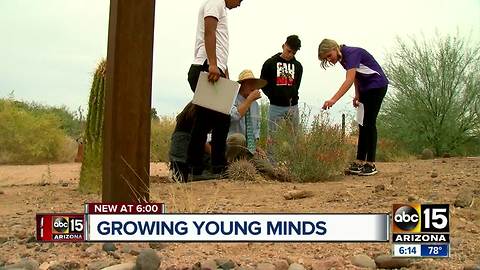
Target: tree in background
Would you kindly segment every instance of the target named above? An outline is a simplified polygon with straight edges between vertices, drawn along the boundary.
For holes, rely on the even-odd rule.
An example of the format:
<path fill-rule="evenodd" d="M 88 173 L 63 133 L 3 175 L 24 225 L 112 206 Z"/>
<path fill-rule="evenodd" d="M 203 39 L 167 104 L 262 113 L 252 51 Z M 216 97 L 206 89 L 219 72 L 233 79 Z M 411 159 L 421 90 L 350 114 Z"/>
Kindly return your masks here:
<path fill-rule="evenodd" d="M 100 61 L 94 74 L 89 100 L 89 105 L 85 130 L 84 147 L 84 156 L 81 169 L 79 187 L 80 191 L 88 193 L 93 192 L 100 192 L 102 184 L 102 169 L 103 147 L 103 134 L 104 112 L 104 95 L 105 85 L 106 63 L 104 59 Z"/>
<path fill-rule="evenodd" d="M 151 119 L 154 120 L 159 120 L 159 117 L 157 112 L 155 108 L 151 108 Z"/>
<path fill-rule="evenodd" d="M 378 121 L 381 136 L 401 143 L 413 153 L 419 153 L 425 148 L 431 148 L 438 156 L 445 153 L 456 154 L 472 154 L 472 151 L 478 153 L 479 148 L 473 149 L 469 147 L 478 143 L 480 126 L 480 45 L 471 43 L 457 34 L 456 36 L 440 36 L 430 40 L 419 41 L 413 38 L 407 40 L 397 39 L 397 47 L 388 57 L 385 69 L 390 81 L 391 86 Z"/>

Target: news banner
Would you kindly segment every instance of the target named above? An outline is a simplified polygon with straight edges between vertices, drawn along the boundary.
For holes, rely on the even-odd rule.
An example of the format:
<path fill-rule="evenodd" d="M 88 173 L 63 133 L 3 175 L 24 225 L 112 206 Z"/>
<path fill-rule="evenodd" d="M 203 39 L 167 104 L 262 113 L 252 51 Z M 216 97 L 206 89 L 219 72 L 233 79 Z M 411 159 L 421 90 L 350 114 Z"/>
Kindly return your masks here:
<path fill-rule="evenodd" d="M 183 242 L 392 242 L 392 256 L 403 257 L 450 257 L 449 221 L 449 204 L 393 204 L 392 213 L 345 213 L 325 214 L 303 213 L 216 213 L 197 214 L 167 213 L 164 203 L 142 203 L 138 204 L 122 203 L 86 203 L 84 213 L 45 213 L 36 215 L 36 237 L 39 242 L 146 242 L 150 241 Z"/>

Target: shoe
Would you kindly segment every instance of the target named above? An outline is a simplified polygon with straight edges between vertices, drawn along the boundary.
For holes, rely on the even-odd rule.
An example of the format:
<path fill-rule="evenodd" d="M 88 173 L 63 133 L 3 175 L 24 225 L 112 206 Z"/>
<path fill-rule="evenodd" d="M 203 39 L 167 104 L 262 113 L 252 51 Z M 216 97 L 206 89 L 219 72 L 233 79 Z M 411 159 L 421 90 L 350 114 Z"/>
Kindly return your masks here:
<path fill-rule="evenodd" d="M 363 166 L 362 164 L 356 162 L 352 162 L 346 172 L 348 174 L 358 175 L 361 171 Z"/>
<path fill-rule="evenodd" d="M 360 176 L 369 176 L 377 174 L 379 172 L 376 169 L 375 165 L 374 165 L 367 163 L 361 168 L 361 171 L 357 174 Z"/>

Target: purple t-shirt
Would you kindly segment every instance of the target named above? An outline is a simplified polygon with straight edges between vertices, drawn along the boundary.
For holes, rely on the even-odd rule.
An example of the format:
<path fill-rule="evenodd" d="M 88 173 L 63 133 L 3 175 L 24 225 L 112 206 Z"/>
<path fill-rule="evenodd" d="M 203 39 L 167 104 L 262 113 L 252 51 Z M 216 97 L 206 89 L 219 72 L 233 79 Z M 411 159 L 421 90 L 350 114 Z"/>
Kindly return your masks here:
<path fill-rule="evenodd" d="M 373 56 L 364 49 L 356 47 L 351 47 L 344 45 L 340 48 L 342 55 L 341 65 L 347 70 L 354 68 L 356 69 L 356 77 L 360 91 L 365 91 L 371 89 L 377 88 L 381 88 L 387 86 L 389 82 L 382 69 Z"/>

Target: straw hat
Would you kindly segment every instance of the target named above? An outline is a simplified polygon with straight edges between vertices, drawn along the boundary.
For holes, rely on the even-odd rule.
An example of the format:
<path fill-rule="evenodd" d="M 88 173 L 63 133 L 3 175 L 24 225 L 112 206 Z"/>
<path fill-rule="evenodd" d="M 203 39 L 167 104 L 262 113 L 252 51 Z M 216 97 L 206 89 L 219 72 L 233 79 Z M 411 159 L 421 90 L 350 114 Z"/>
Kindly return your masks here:
<path fill-rule="evenodd" d="M 247 80 L 254 81 L 254 88 L 256 89 L 260 89 L 267 85 L 267 81 L 262 79 L 256 78 L 255 77 L 252 71 L 248 69 L 244 69 L 239 75 L 238 82 L 241 83 Z"/>

